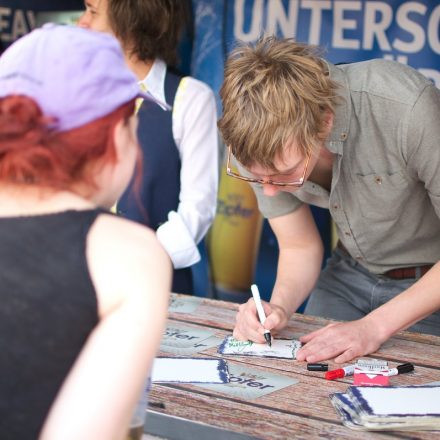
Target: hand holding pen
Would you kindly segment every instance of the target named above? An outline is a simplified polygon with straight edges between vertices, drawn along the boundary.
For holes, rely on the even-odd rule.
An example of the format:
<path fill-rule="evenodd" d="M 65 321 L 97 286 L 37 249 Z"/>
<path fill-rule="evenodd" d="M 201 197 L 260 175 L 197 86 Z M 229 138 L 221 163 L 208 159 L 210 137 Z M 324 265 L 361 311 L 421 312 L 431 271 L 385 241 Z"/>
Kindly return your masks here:
<path fill-rule="evenodd" d="M 233 336 L 238 340 L 245 341 L 247 340 L 261 343 L 262 336 L 261 329 L 261 324 L 256 307 L 256 302 L 252 296 L 247 302 L 239 306 L 236 317 L 236 321 L 233 332 Z M 270 329 L 271 335 L 276 331 L 278 331 L 285 327 L 288 321 L 288 317 L 284 308 L 277 304 L 271 303 L 262 304 L 266 316 L 266 320 L 263 320 L 265 326 Z"/>
<path fill-rule="evenodd" d="M 266 317 L 261 300 L 258 288 L 254 283 L 252 286 L 251 284 L 251 290 L 256 307 L 258 315 L 260 322 L 263 326 L 266 319 Z M 269 330 L 265 330 L 264 335 L 266 341 L 269 346 L 271 346 L 271 335 Z"/>

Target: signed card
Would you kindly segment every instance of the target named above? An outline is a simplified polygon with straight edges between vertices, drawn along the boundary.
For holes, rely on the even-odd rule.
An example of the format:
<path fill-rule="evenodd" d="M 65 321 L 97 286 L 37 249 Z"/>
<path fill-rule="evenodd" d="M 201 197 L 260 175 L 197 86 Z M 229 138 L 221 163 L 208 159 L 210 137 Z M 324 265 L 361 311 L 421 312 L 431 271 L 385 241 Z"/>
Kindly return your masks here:
<path fill-rule="evenodd" d="M 229 374 L 227 362 L 221 359 L 187 358 L 155 358 L 153 365 L 151 379 L 153 383 L 208 383 L 212 384 L 219 383 L 225 383 L 229 382 Z"/>
<path fill-rule="evenodd" d="M 255 399 L 298 383 L 298 380 L 285 376 L 273 374 L 263 371 L 229 363 L 228 367 L 229 373 L 229 383 L 221 384 L 202 384 L 198 386 L 232 396 L 248 400 Z"/>
<path fill-rule="evenodd" d="M 296 359 L 296 354 L 301 346 L 301 342 L 297 340 L 287 339 L 273 339 L 271 348 L 266 344 L 260 344 L 249 341 L 239 341 L 233 338 L 233 336 L 227 336 L 217 351 L 224 355 L 255 356 L 258 356 L 275 358 Z"/>

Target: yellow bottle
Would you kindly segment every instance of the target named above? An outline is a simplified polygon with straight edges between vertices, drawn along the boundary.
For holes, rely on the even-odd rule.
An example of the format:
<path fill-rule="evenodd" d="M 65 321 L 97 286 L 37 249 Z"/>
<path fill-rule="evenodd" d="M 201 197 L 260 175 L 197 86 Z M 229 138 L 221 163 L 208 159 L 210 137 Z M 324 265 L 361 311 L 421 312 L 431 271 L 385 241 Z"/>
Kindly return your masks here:
<path fill-rule="evenodd" d="M 247 182 L 229 177 L 226 173 L 226 169 L 224 165 L 221 171 L 218 196 L 217 213 L 207 239 L 207 248 L 210 265 L 210 278 L 218 298 L 238 302 L 245 302 L 249 297 L 249 290 L 253 280 L 261 235 L 262 227 L 262 217 L 258 209 L 256 198 L 251 186 Z"/>

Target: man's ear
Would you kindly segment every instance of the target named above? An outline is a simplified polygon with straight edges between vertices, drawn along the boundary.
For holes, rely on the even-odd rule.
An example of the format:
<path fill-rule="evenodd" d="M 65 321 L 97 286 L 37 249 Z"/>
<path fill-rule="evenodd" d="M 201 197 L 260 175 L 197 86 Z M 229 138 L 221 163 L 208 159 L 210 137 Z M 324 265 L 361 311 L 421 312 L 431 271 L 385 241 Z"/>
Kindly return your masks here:
<path fill-rule="evenodd" d="M 321 135 L 322 133 L 324 139 L 328 137 L 333 127 L 334 115 L 334 113 L 330 110 L 326 110 L 324 114 L 322 130 L 321 131 Z"/>
<path fill-rule="evenodd" d="M 326 110 L 325 112 L 325 116 L 324 121 L 326 124 L 331 126 L 333 125 L 334 113 L 330 110 Z"/>

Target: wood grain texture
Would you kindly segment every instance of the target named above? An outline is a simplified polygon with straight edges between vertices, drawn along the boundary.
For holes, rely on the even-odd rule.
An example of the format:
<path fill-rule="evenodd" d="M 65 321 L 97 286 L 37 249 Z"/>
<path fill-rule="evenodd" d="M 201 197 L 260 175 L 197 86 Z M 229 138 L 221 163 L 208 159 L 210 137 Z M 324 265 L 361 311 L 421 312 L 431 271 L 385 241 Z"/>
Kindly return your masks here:
<path fill-rule="evenodd" d="M 409 332 L 400 332 L 385 343 L 377 352 L 373 353 L 369 357 L 387 360 L 391 362 L 412 362 L 417 365 L 440 369 L 440 337 L 436 336 Z M 227 330 L 232 333 L 235 322 L 235 318 L 238 307 L 236 303 L 203 299 L 198 308 L 193 314 L 171 313 L 170 318 L 183 322 L 196 323 L 208 327 Z M 298 338 L 302 335 L 317 329 L 329 323 L 327 319 L 299 314 L 294 314 L 289 321 L 288 325 L 278 336 L 284 338 Z"/>
<path fill-rule="evenodd" d="M 296 379 L 298 383 L 252 400 L 245 400 L 218 392 L 191 385 L 154 384 L 150 397 L 153 402 L 161 402 L 165 404 L 165 409 L 160 411 L 167 414 L 254 436 L 263 439 L 298 439 L 330 438 L 345 439 L 352 438 L 366 439 L 375 438 L 430 439 L 440 434 L 417 432 L 383 432 L 379 433 L 354 431 L 344 427 L 330 402 L 328 395 L 334 392 L 343 392 L 352 381 L 352 376 L 336 381 L 328 381 L 324 379 L 324 373 L 306 371 L 306 363 L 289 360 L 242 356 L 223 356 L 217 353 L 217 346 L 191 356 L 202 357 L 224 358 L 230 363 Z M 416 367 L 413 373 L 390 377 L 391 385 L 409 385 L 440 381 L 440 337 L 402 332 L 390 340 L 375 353 L 369 356 L 388 360 L 391 367 L 404 362 L 414 362 Z M 192 314 L 171 313 L 169 317 L 170 323 L 190 327 L 209 329 L 222 339 L 231 333 L 235 322 L 235 316 L 238 306 L 232 303 L 203 299 L 197 309 Z M 301 335 L 329 323 L 325 319 L 301 315 L 294 315 L 280 336 L 297 338 Z M 337 364 L 329 362 L 331 368 L 338 368 Z M 170 353 L 160 352 L 161 356 L 170 356 Z"/>

